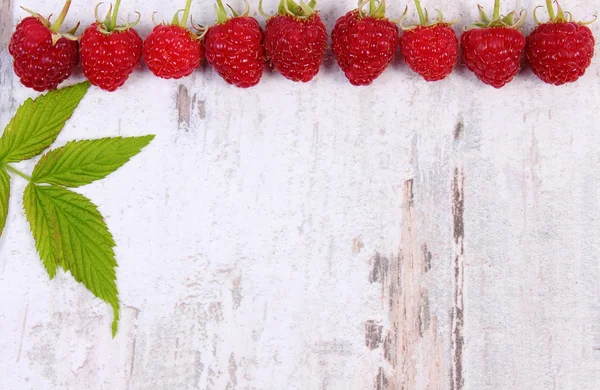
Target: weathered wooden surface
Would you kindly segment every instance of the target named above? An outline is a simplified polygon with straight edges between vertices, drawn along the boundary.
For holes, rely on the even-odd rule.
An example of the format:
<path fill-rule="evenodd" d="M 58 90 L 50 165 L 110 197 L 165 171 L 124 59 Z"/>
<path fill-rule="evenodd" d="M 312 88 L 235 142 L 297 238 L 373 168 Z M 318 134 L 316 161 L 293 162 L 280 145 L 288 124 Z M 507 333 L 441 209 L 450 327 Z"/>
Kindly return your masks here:
<path fill-rule="evenodd" d="M 482 85 L 462 66 L 446 81 L 426 85 L 398 60 L 371 88 L 352 88 L 330 59 L 315 82 L 299 86 L 270 73 L 254 90 L 238 90 L 225 85 L 208 67 L 181 81 L 156 80 L 146 70 L 136 73 L 124 89 L 110 95 L 92 89 L 57 142 L 78 138 L 156 133 L 154 144 L 106 181 L 81 189 L 98 204 L 117 240 L 118 278 L 122 308 L 121 330 L 114 341 L 110 336 L 111 310 L 64 274 L 49 282 L 37 257 L 19 201 L 25 183 L 15 177 L 8 225 L 0 243 L 0 387 L 7 389 L 73 388 L 140 389 L 597 389 L 600 383 L 600 169 L 600 62 L 598 54 L 589 72 L 578 84 L 557 88 L 545 86 L 526 69 L 517 80 L 500 91 Z M 6 42 L 25 2 L 0 2 L 0 118 L 4 126 L 17 105 L 32 94 L 12 76 Z M 122 11 L 143 10 L 142 35 L 151 29 L 150 11 L 169 18 L 174 2 L 124 2 Z M 463 14 L 459 29 L 476 15 L 475 1 L 436 1 L 450 18 Z M 321 2 L 328 29 L 354 1 Z M 566 0 L 561 3 L 581 19 L 589 18 L 597 2 Z M 212 20 L 211 0 L 194 1 L 194 21 L 207 23 Z M 67 21 L 91 21 L 91 4 L 76 3 Z M 25 5 L 44 13 L 59 10 L 58 2 L 30 1 Z M 531 9 L 541 1 L 520 1 L 515 6 Z M 389 12 L 397 16 L 404 4 L 392 3 Z M 274 9 L 276 1 L 265 1 L 266 8 Z M 504 1 L 505 11 L 515 3 Z"/>

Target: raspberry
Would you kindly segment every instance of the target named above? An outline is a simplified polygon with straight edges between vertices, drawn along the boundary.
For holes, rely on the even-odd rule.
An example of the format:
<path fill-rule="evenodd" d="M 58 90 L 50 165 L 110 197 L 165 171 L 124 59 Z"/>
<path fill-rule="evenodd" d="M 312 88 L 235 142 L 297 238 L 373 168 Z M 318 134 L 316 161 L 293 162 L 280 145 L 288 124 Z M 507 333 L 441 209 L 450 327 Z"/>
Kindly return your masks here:
<path fill-rule="evenodd" d="M 359 86 L 369 85 L 382 74 L 394 58 L 399 39 L 398 34 L 398 27 L 393 23 L 384 17 L 385 13 L 385 0 L 372 1 L 364 0 L 359 3 L 358 9 L 349 12 L 344 16 L 338 19 L 332 33 L 332 50 L 339 65 L 351 84 Z M 362 9 L 368 2 L 371 6 L 369 13 L 365 14 Z M 373 6 L 378 3 L 377 7 Z"/>
<path fill-rule="evenodd" d="M 298 82 L 307 82 L 313 79 L 319 72 L 325 53 L 327 42 L 327 34 L 325 26 L 320 17 L 313 7 L 315 2 L 308 4 L 302 2 L 298 4 L 294 1 L 280 0 L 279 10 L 277 14 L 271 17 L 263 13 L 261 8 L 261 13 L 268 17 L 265 33 L 265 48 L 268 58 L 275 69 L 288 79 Z"/>
<path fill-rule="evenodd" d="M 177 79 L 191 75 L 199 65 L 204 56 L 204 49 L 201 39 L 186 27 L 187 22 L 191 5 L 191 0 L 187 0 L 182 20 L 180 21 L 176 13 L 172 24 L 169 25 L 165 24 L 157 25 L 147 37 L 144 43 L 143 54 L 146 64 L 152 73 L 158 77 L 166 79 Z"/>
<path fill-rule="evenodd" d="M 422 9 L 419 0 L 415 0 L 415 4 L 420 18 L 420 24 L 403 29 L 404 31 L 400 39 L 400 43 L 401 51 L 405 61 L 412 70 L 420 74 L 427 81 L 435 81 L 442 80 L 450 74 L 456 65 L 458 58 L 458 39 L 450 23 L 445 23 L 442 15 L 440 11 L 438 20 L 434 23 L 430 24 L 428 18 L 428 13 Z"/>
<path fill-rule="evenodd" d="M 81 57 L 83 73 L 93 85 L 97 86 L 106 91 L 114 91 L 125 83 L 129 76 L 139 64 L 142 54 L 143 42 L 137 32 L 129 24 L 125 26 L 116 26 L 116 20 L 120 1 L 117 2 L 112 15 L 110 10 L 104 22 L 97 21 L 88 27 L 81 38 Z"/>
<path fill-rule="evenodd" d="M 263 45 L 263 31 L 255 18 L 248 17 L 249 7 L 246 2 L 246 11 L 240 16 L 229 18 L 221 0 L 217 0 L 217 24 L 208 29 L 205 39 L 206 56 L 209 63 L 224 80 L 228 83 L 241 88 L 249 88 L 259 83 L 265 67 L 265 57 Z"/>
<path fill-rule="evenodd" d="M 515 11 L 504 17 L 499 16 L 499 0 L 495 0 L 494 17 L 490 21 L 481 8 L 482 21 L 475 24 L 475 28 L 463 33 L 461 39 L 463 58 L 468 69 L 472 71 L 483 82 L 496 88 L 501 88 L 515 77 L 520 69 L 520 64 L 525 44 L 525 37 L 517 28 L 524 20 L 525 16 L 516 23 L 514 21 Z"/>
<path fill-rule="evenodd" d="M 54 89 L 71 75 L 79 60 L 79 45 L 73 34 L 77 28 L 68 33 L 58 33 L 70 6 L 70 0 L 66 2 L 57 20 L 51 25 L 47 19 L 34 12 L 30 12 L 33 16 L 24 18 L 17 26 L 11 38 L 9 45 L 9 52 L 14 60 L 13 66 L 15 73 L 20 79 L 21 83 L 25 86 L 40 92 Z"/>
<path fill-rule="evenodd" d="M 577 23 L 567 19 L 562 8 L 558 5 L 558 12 L 555 16 L 552 6 L 548 3 L 548 9 L 551 18 L 550 22 L 542 24 L 538 21 L 534 11 L 534 17 L 538 25 L 527 39 L 526 52 L 527 58 L 532 70 L 540 79 L 549 84 L 558 85 L 574 82 L 584 75 L 591 63 L 594 52 L 595 39 L 590 29 L 582 23 Z"/>

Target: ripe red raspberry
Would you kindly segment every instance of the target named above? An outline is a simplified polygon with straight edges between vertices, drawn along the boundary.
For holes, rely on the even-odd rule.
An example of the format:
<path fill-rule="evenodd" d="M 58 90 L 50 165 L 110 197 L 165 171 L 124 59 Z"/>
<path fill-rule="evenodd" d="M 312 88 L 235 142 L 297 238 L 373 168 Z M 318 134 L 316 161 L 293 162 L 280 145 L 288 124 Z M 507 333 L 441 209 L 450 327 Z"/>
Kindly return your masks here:
<path fill-rule="evenodd" d="M 476 23 L 474 28 L 464 33 L 461 38 L 463 58 L 468 69 L 472 71 L 483 82 L 496 88 L 500 88 L 512 80 L 518 74 L 525 44 L 525 37 L 517 28 L 524 20 L 525 16 L 516 23 L 514 21 L 515 11 L 502 18 L 499 13 L 499 0 L 495 0 L 494 14 L 492 20 L 488 18 L 480 6 L 480 13 L 482 17 L 482 21 Z"/>
<path fill-rule="evenodd" d="M 256 19 L 248 17 L 249 7 L 246 1 L 246 11 L 239 17 L 235 12 L 233 17 L 229 18 L 221 0 L 217 0 L 217 24 L 208 29 L 205 39 L 206 56 L 209 63 L 224 80 L 228 83 L 241 88 L 249 88 L 259 83 L 265 67 L 265 57 L 263 45 L 263 31 Z"/>
<path fill-rule="evenodd" d="M 125 83 L 129 76 L 139 64 L 142 54 L 143 42 L 137 32 L 129 24 L 125 26 L 117 26 L 116 22 L 120 0 L 117 0 L 114 11 L 110 10 L 104 22 L 100 22 L 96 14 L 97 22 L 89 26 L 84 32 L 80 42 L 83 73 L 93 85 L 97 86 L 106 91 L 114 91 Z"/>
<path fill-rule="evenodd" d="M 381 75 L 394 58 L 399 39 L 397 26 L 384 17 L 385 13 L 385 0 L 372 1 L 364 0 L 359 3 L 358 8 L 349 12 L 344 16 L 338 19 L 332 33 L 332 50 L 339 65 L 351 84 L 359 86 L 370 85 L 375 79 Z M 368 2 L 370 6 L 369 14 L 365 14 L 362 9 Z M 373 6 L 378 3 L 377 7 Z"/>
<path fill-rule="evenodd" d="M 403 28 L 404 31 L 400 38 L 400 43 L 401 51 L 405 61 L 413 71 L 418 73 L 423 76 L 426 81 L 436 81 L 444 79 L 453 71 L 458 59 L 458 39 L 450 23 L 444 22 L 443 16 L 439 10 L 439 19 L 435 23 L 430 24 L 428 18 L 426 9 L 424 13 L 419 0 L 414 0 L 419 14 L 420 21 L 419 25 Z"/>
<path fill-rule="evenodd" d="M 14 60 L 13 66 L 15 74 L 19 77 L 22 84 L 39 92 L 55 89 L 71 75 L 79 60 L 78 43 L 73 35 L 78 27 L 67 33 L 58 33 L 68 11 L 71 1 L 67 0 L 57 20 L 51 25 L 49 20 L 33 12 L 29 12 L 34 16 L 25 18 L 18 24 L 9 44 L 9 52 Z"/>
<path fill-rule="evenodd" d="M 534 11 L 534 18 L 538 25 L 527 38 L 526 55 L 532 70 L 540 79 L 549 84 L 559 85 L 574 82 L 584 75 L 591 63 L 594 52 L 595 41 L 591 30 L 582 23 L 577 23 L 566 19 L 565 14 L 561 7 L 557 4 L 558 12 L 555 16 L 551 3 L 547 3 L 551 21 L 540 25 Z"/>
<path fill-rule="evenodd" d="M 288 79 L 298 82 L 307 82 L 313 79 L 319 72 L 324 57 L 327 44 L 327 34 L 325 26 L 315 8 L 316 1 L 312 0 L 308 5 L 302 1 L 298 4 L 292 0 L 280 0 L 278 14 L 271 17 L 263 13 L 260 5 L 261 13 L 268 17 L 265 33 L 265 48 L 268 58 L 275 69 Z M 262 0 L 258 3 L 262 5 Z"/>
<path fill-rule="evenodd" d="M 186 27 L 187 22 L 191 5 L 191 0 L 186 0 L 186 7 L 182 18 L 180 21 L 177 13 L 174 17 L 171 25 L 163 24 L 157 25 L 144 41 L 143 54 L 146 64 L 152 73 L 158 77 L 166 79 L 177 79 L 191 75 L 199 65 L 204 56 L 204 49 L 202 41 L 199 37 Z"/>

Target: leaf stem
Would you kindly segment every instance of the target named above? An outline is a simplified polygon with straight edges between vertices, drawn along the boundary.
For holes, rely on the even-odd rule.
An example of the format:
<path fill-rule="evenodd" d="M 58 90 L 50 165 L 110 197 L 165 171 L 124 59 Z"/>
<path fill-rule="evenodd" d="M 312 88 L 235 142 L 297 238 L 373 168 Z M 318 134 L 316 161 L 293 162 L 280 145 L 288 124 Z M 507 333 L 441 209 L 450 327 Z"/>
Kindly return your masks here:
<path fill-rule="evenodd" d="M 4 167 L 9 171 L 19 176 L 27 181 L 31 182 L 32 180 L 31 176 L 27 175 L 26 174 L 7 164 L 5 164 Z"/>

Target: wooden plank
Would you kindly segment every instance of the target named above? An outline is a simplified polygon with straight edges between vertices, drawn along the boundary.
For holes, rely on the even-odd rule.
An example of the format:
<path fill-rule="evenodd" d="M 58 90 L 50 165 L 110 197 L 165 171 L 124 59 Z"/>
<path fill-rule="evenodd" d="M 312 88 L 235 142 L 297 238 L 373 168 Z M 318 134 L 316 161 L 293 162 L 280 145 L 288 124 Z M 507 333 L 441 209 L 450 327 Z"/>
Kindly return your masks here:
<path fill-rule="evenodd" d="M 8 44 L 13 27 L 13 0 L 3 0 L 0 4 L 0 120 L 5 120 L 9 118 L 9 113 L 14 104 L 14 100 L 12 92 L 13 88 L 12 60 L 8 52 Z"/>
<path fill-rule="evenodd" d="M 158 80 L 142 67 L 122 90 L 110 95 L 92 88 L 59 140 L 157 133 L 152 145 L 110 178 L 80 190 L 99 204 L 117 241 L 118 277 L 122 306 L 120 331 L 115 341 L 109 336 L 110 310 L 63 273 L 49 282 L 38 259 L 19 205 L 24 182 L 14 180 L 10 219 L 0 246 L 0 367 L 7 367 L 0 388 L 124 388 L 384 390 L 417 389 L 562 389 L 595 390 L 600 382 L 600 270 L 597 257 L 600 250 L 600 170 L 600 110 L 600 63 L 596 57 L 587 75 L 577 84 L 559 88 L 544 86 L 527 70 L 501 91 L 483 86 L 461 65 L 447 81 L 426 84 L 399 60 L 370 88 L 352 88 L 329 57 L 316 81 L 299 86 L 269 71 L 257 87 L 243 91 L 228 86 L 207 66 L 186 80 Z M 0 120 L 5 124 L 19 102 L 31 94 L 13 76 L 6 46 L 21 5 L 47 12 L 45 1 L 4 1 L 0 5 Z M 122 5 L 123 14 L 138 9 L 145 15 L 139 27 L 144 36 L 153 28 L 148 13 L 157 10 L 163 19 L 173 11 L 169 3 L 135 1 Z M 476 18 L 477 9 L 471 5 L 442 0 L 435 4 L 450 17 L 465 15 L 457 30 Z M 321 4 L 328 29 L 356 2 L 348 0 Z M 195 21 L 209 25 L 213 0 L 194 1 Z M 78 2 L 73 4 L 69 19 L 90 23 L 90 5 Z M 564 0 L 561 4 L 583 19 L 594 3 Z M 402 5 L 390 3 L 390 15 L 400 15 Z M 600 23 L 590 27 L 600 37 Z M 534 27 L 529 17 L 525 32 Z"/>

